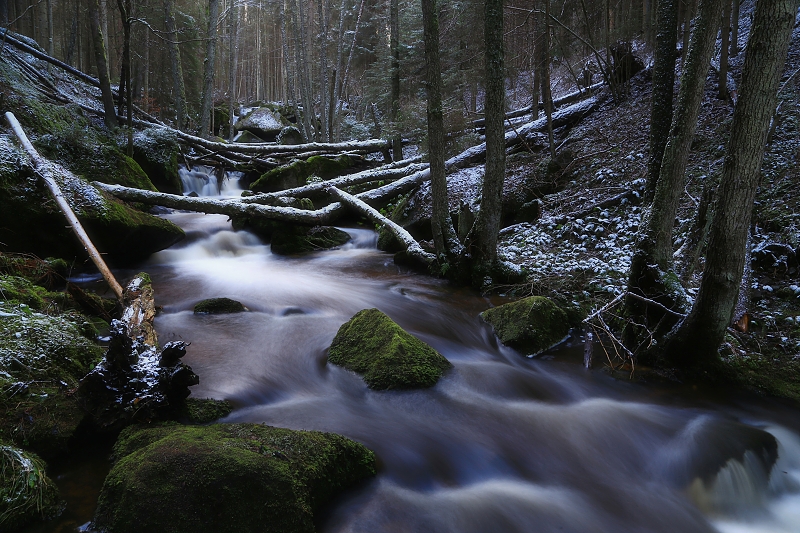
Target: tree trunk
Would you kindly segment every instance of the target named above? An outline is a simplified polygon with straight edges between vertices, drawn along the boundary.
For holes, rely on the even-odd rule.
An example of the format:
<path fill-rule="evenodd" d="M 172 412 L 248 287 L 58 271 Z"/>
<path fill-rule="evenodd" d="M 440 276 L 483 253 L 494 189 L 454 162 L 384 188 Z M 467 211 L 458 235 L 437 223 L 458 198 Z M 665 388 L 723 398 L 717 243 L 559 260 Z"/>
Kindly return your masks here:
<path fill-rule="evenodd" d="M 437 256 L 447 258 L 450 252 L 449 237 L 455 234 L 449 212 L 444 154 L 445 148 L 442 96 L 442 87 L 439 40 L 439 6 L 437 0 L 422 0 L 422 8 L 425 50 L 427 107 L 428 135 L 428 147 L 430 166 L 432 201 L 431 227 Z"/>
<path fill-rule="evenodd" d="M 318 13 L 320 20 L 320 30 L 319 34 L 320 46 L 320 64 L 319 87 L 320 113 L 321 119 L 320 126 L 317 130 L 317 141 L 331 142 L 328 134 L 329 129 L 328 125 L 330 118 L 326 101 L 329 92 L 328 87 L 330 80 L 330 76 L 328 60 L 328 33 L 330 13 L 330 0 L 318 0 Z"/>
<path fill-rule="evenodd" d="M 114 107 L 113 96 L 111 88 L 106 51 L 105 40 L 104 36 L 101 30 L 99 8 L 98 0 L 89 0 L 89 11 L 93 45 L 95 54 L 95 61 L 98 72 L 98 76 L 104 109 L 104 121 L 107 127 L 112 128 L 117 128 L 116 111 Z"/>
<path fill-rule="evenodd" d="M 399 37 L 399 0 L 390 0 L 390 50 L 391 60 L 390 91 L 390 118 L 392 126 L 392 153 L 394 161 L 398 161 L 402 159 L 402 140 L 399 130 L 398 119 L 400 107 L 400 60 Z"/>
<path fill-rule="evenodd" d="M 164 0 L 165 28 L 169 38 L 168 46 L 169 52 L 171 73 L 173 85 L 173 99 L 175 103 L 176 119 L 176 129 L 182 130 L 185 126 L 185 104 L 186 96 L 182 70 L 180 52 L 173 10 L 174 10 L 173 0 Z"/>
<path fill-rule="evenodd" d="M 696 301 L 691 312 L 668 342 L 666 350 L 669 357 L 678 364 L 703 367 L 712 365 L 718 361 L 718 348 L 731 319 L 737 299 L 743 271 L 747 239 L 770 120 L 776 104 L 778 83 L 785 60 L 798 6 L 798 0 L 764 0 L 757 3 L 743 70 L 740 98 L 735 109 L 730 138 L 723 167 L 716 212 L 711 228 L 705 270 Z"/>
<path fill-rule="evenodd" d="M 739 31 L 740 4 L 740 0 L 733 0 L 731 23 L 731 39 L 729 55 L 733 57 L 737 56 L 739 52 L 739 45 L 738 41 Z"/>
<path fill-rule="evenodd" d="M 476 275 L 473 281 L 480 283 L 497 261 L 497 241 L 502 213 L 502 192 L 505 173 L 505 83 L 503 29 L 503 0 L 485 0 L 485 79 L 486 159 L 480 209 L 476 223 L 476 244 L 473 271 Z"/>
<path fill-rule="evenodd" d="M 665 151 L 652 205 L 644 217 L 631 261 L 627 291 L 650 298 L 667 307 L 673 307 L 677 302 L 680 296 L 668 288 L 668 273 L 672 267 L 672 231 L 680 197 L 684 189 L 684 175 L 695 130 L 706 77 L 708 72 L 716 38 L 716 29 L 721 16 L 722 0 L 701 0 L 697 19 L 683 70 L 677 104 Z M 647 308 L 630 296 L 626 301 L 626 315 L 633 317 L 646 317 Z M 625 331 L 626 343 L 634 353 L 638 345 L 638 328 L 632 325 Z M 659 321 L 663 314 L 655 310 L 655 320 Z M 635 319 L 631 324 L 642 321 Z"/>
<path fill-rule="evenodd" d="M 123 50 L 121 66 L 119 90 L 119 104 L 120 114 L 122 117 L 123 89 L 124 91 L 124 98 L 127 108 L 127 147 L 126 152 L 129 157 L 133 157 L 132 104 L 131 69 L 131 57 L 130 50 L 132 18 L 131 8 L 132 10 L 131 0 L 117 0 L 123 27 Z"/>
<path fill-rule="evenodd" d="M 553 133 L 552 115 L 553 111 L 553 102 L 551 89 L 550 66 L 550 33 L 551 29 L 550 22 L 550 0 L 544 0 L 545 4 L 545 10 L 544 31 L 542 37 L 542 46 L 540 59 L 543 101 L 548 125 L 547 131 L 548 135 L 549 149 L 551 158 L 555 158 L 555 147 Z"/>
<path fill-rule="evenodd" d="M 719 76 L 718 87 L 719 99 L 728 100 L 728 88 L 727 84 L 729 43 L 731 15 L 731 0 L 724 0 L 721 28 L 721 43 L 719 67 Z"/>
<path fill-rule="evenodd" d="M 294 75 L 289 48 L 289 44 L 286 25 L 286 18 L 284 4 L 284 0 L 278 0 L 278 12 L 281 35 L 282 42 L 283 60 L 286 72 L 287 100 L 287 104 L 292 103 L 295 114 L 296 122 L 300 120 L 300 114 L 297 102 L 296 93 L 294 82 Z"/>
<path fill-rule="evenodd" d="M 205 137 L 211 135 L 210 126 L 213 103 L 215 61 L 217 42 L 217 26 L 219 15 L 219 0 L 209 0 L 209 6 L 206 49 L 206 55 L 204 61 L 203 88 L 201 100 L 200 122 L 199 135 Z"/>
<path fill-rule="evenodd" d="M 651 115 L 649 138 L 649 144 L 650 152 L 647 171 L 646 198 L 652 199 L 658 179 L 664 151 L 669 134 L 673 110 L 673 99 L 676 57 L 677 33 L 676 35 L 677 17 L 676 0 L 658 0 L 658 16 L 652 80 Z"/>
<path fill-rule="evenodd" d="M 235 134 L 235 111 L 237 100 L 237 75 L 238 59 L 239 27 L 238 0 L 234 0 L 229 14 L 230 34 L 230 42 L 229 89 L 229 141 L 233 141 Z"/>

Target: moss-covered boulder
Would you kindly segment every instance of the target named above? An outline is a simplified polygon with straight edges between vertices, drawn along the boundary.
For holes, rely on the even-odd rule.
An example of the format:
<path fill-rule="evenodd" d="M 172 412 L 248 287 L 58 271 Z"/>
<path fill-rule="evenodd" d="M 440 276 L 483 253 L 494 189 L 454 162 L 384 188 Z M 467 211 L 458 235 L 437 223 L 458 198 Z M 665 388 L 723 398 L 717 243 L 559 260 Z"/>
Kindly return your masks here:
<path fill-rule="evenodd" d="M 276 533 L 315 532 L 314 517 L 320 508 L 343 490 L 375 474 L 375 455 L 362 445 L 339 435 L 309 431 L 296 431 L 253 424 L 217 424 L 208 426 L 166 426 L 143 429 L 132 427 L 123 431 L 114 449 L 116 461 L 104 483 L 94 520 L 94 527 L 112 533 L 138 533 L 144 531 L 162 531 L 174 533 Z"/>
<path fill-rule="evenodd" d="M 343 245 L 350 240 L 350 234 L 331 226 L 316 226 L 312 227 L 296 225 L 292 226 L 286 225 L 279 230 L 273 231 L 271 239 L 271 251 L 278 255 L 294 255 L 328 249 Z"/>
<path fill-rule="evenodd" d="M 342 155 L 334 157 L 320 155 L 311 157 L 306 160 L 296 160 L 288 164 L 271 170 L 264 174 L 250 185 L 251 190 L 259 192 L 274 192 L 306 185 L 309 177 L 314 176 L 323 179 L 329 179 L 343 174 L 357 162 L 353 156 Z"/>
<path fill-rule="evenodd" d="M 32 523 L 56 517 L 63 511 L 64 506 L 56 486 L 46 475 L 44 462 L 34 454 L 0 443 L 0 531 L 12 533 Z"/>
<path fill-rule="evenodd" d="M 450 362 L 430 346 L 405 331 L 390 318 L 379 310 L 374 308 L 360 311 L 349 321 L 340 327 L 329 349 L 328 361 L 363 375 L 364 380 L 370 388 L 379 390 L 425 388 L 433 386 L 447 369 L 452 366 Z"/>
<path fill-rule="evenodd" d="M 193 307 L 194 314 L 224 314 L 244 312 L 246 309 L 242 303 L 238 301 L 228 298 L 222 297 L 220 298 L 213 298 L 200 301 Z"/>
<path fill-rule="evenodd" d="M 183 192 L 180 178 L 178 172 L 178 164 L 179 148 L 177 135 L 174 131 L 153 127 L 135 133 L 133 137 L 133 158 L 147 175 L 152 183 L 159 191 L 174 194 L 179 194 Z"/>
<path fill-rule="evenodd" d="M 302 134 L 298 128 L 294 126 L 285 126 L 281 131 L 277 137 L 276 142 L 281 145 L 298 145 L 303 143 L 304 139 Z"/>
<path fill-rule="evenodd" d="M 225 417 L 231 413 L 233 409 L 233 405 L 227 400 L 219 400 L 208 398 L 203 399 L 190 397 L 186 399 L 183 410 L 179 412 L 177 417 L 179 421 L 191 424 L 207 424 L 218 420 Z"/>
<path fill-rule="evenodd" d="M 67 451 L 85 415 L 70 392 L 76 388 L 80 379 L 101 359 L 102 349 L 84 335 L 93 332 L 92 328 L 74 321 L 67 316 L 49 316 L 35 311 L 18 299 L 23 293 L 8 301 L 0 301 L 0 439 L 31 449 L 44 456 L 51 457 Z"/>
<path fill-rule="evenodd" d="M 0 135 L 0 206 L 0 241 L 6 251 L 31 253 L 42 257 L 55 256 L 71 259 L 77 257 L 84 259 L 86 253 L 78 239 L 67 226 L 64 217 L 32 170 L 28 157 L 9 135 Z M 137 210 L 110 196 L 99 191 L 71 173 L 55 174 L 65 198 L 81 221 L 86 231 L 99 250 L 107 255 L 107 260 L 112 263 L 123 264 L 138 261 L 157 251 L 170 246 L 184 237 L 184 231 L 170 222 Z"/>
<path fill-rule="evenodd" d="M 556 344 L 566 336 L 569 330 L 569 320 L 566 312 L 548 298 L 540 296 L 533 296 L 486 310 L 481 315 L 484 320 L 492 325 L 496 334 L 502 343 L 516 349 L 525 354 L 535 354 L 547 349 Z"/>

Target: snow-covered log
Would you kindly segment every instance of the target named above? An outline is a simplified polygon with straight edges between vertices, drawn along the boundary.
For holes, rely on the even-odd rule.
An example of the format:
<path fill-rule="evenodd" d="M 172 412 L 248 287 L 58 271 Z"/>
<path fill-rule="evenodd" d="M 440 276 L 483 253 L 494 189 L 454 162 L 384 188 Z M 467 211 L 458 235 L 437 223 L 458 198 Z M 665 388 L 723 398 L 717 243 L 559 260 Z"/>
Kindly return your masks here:
<path fill-rule="evenodd" d="M 554 108 L 558 108 L 565 105 L 571 104 L 589 96 L 594 95 L 603 88 L 605 82 L 599 82 L 588 87 L 567 94 L 553 101 Z M 505 114 L 505 119 L 508 120 L 525 116 L 532 113 L 534 109 L 533 105 L 520 109 L 512 111 Z M 485 126 L 485 119 L 481 118 L 473 121 L 475 128 L 481 128 Z M 544 109 L 544 104 L 539 101 L 536 111 Z"/>
<path fill-rule="evenodd" d="M 417 241 L 413 238 L 409 232 L 383 215 L 378 211 L 356 197 L 345 192 L 333 186 L 329 186 L 327 190 L 331 195 L 347 206 L 376 223 L 382 225 L 395 236 L 400 243 L 405 247 L 408 254 L 420 260 L 425 264 L 429 264 L 435 260 L 435 256 L 432 254 L 423 250 Z"/>
<path fill-rule="evenodd" d="M 160 205 L 166 207 L 215 214 L 224 214 L 230 216 L 254 216 L 277 220 L 313 225 L 325 225 L 341 214 L 343 208 L 340 204 L 335 203 L 314 211 L 288 207 L 279 207 L 207 197 L 193 197 L 149 191 L 139 189 L 93 182 L 94 186 L 119 198 L 124 200 L 144 203 L 150 205 Z"/>

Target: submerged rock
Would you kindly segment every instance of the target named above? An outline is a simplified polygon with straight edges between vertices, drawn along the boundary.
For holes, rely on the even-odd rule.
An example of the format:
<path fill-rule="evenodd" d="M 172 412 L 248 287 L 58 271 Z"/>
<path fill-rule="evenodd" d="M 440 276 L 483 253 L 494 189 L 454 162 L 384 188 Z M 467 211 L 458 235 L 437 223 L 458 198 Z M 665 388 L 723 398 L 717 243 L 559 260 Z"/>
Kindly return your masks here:
<path fill-rule="evenodd" d="M 547 349 L 561 341 L 567 334 L 569 330 L 569 321 L 566 312 L 549 299 L 541 296 L 533 296 L 486 310 L 480 316 L 493 327 L 496 334 L 502 343 L 516 349 L 525 354 L 535 354 Z"/>
<path fill-rule="evenodd" d="M 450 362 L 430 346 L 408 333 L 382 312 L 374 308 L 360 311 L 349 321 L 340 327 L 329 349 L 328 361 L 361 374 L 370 388 L 382 390 L 389 389 L 401 389 L 424 388 L 434 386 L 444 372 L 452 366 Z"/>
<path fill-rule="evenodd" d="M 114 449 L 116 461 L 104 483 L 94 520 L 94 527 L 112 533 L 131 533 L 145 531 L 168 531 L 174 533 L 246 533 L 250 532 L 311 533 L 315 531 L 314 521 L 317 510 L 343 490 L 375 474 L 375 458 L 373 453 L 362 445 L 339 435 L 310 431 L 296 431 L 254 424 L 218 424 L 207 426 L 166 426 L 143 429 L 131 427 L 123 431 Z"/>
<path fill-rule="evenodd" d="M 0 444 L 0 531 L 9 533 L 20 529 L 34 522 L 50 519 L 59 515 L 64 507 L 59 495 L 58 489 L 45 473 L 45 465 L 37 456 L 17 448 Z"/>
<path fill-rule="evenodd" d="M 193 310 L 194 314 L 223 314 L 244 312 L 246 309 L 242 303 L 229 298 L 221 297 L 223 298 L 213 298 L 200 301 L 195 305 Z"/>
<path fill-rule="evenodd" d="M 331 226 L 316 226 L 312 227 L 295 225 L 297 226 L 284 226 L 283 230 L 273 232 L 271 240 L 271 249 L 274 254 L 283 255 L 292 255 L 312 252 L 341 246 L 350 240 L 350 234 Z"/>

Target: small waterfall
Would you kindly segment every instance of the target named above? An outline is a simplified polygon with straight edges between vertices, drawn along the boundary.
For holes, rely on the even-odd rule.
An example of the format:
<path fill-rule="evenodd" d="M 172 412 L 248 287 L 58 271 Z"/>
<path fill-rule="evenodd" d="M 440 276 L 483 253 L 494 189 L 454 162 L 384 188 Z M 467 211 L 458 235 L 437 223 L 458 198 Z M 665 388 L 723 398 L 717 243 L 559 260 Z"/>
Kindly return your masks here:
<path fill-rule="evenodd" d="M 217 168 L 200 165 L 195 166 L 190 170 L 181 164 L 178 171 L 182 184 L 184 196 L 240 196 L 242 191 L 240 183 L 243 173 L 235 171 L 223 171 Z M 222 179 L 220 184 L 219 175 L 222 174 Z"/>

